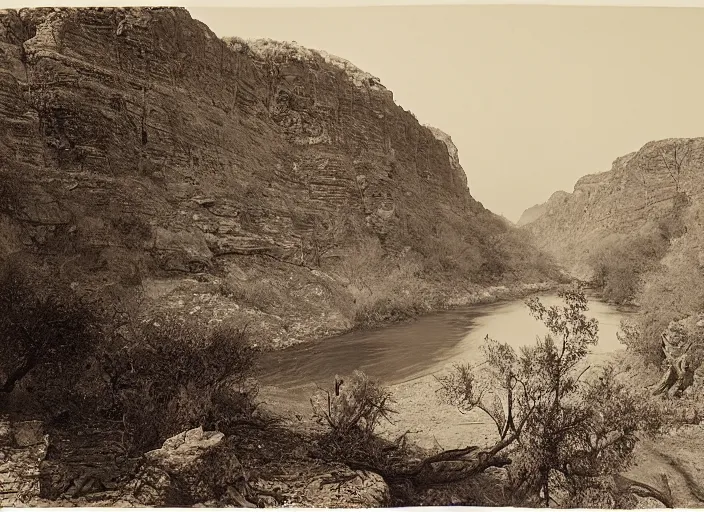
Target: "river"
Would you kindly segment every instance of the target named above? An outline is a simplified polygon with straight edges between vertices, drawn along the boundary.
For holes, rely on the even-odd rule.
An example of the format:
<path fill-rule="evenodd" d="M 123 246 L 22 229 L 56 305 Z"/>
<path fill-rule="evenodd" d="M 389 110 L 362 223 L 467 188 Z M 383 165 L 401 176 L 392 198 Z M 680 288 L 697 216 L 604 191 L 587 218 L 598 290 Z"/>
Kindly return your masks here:
<path fill-rule="evenodd" d="M 496 436 L 495 427 L 485 414 L 477 410 L 464 414 L 440 400 L 436 392 L 439 386 L 434 377 L 447 372 L 454 363 L 477 363 L 483 360 L 481 348 L 486 335 L 517 347 L 535 342 L 536 336 L 547 333 L 545 327 L 531 316 L 523 300 L 515 300 L 485 305 L 474 305 L 431 314 L 409 322 L 366 331 L 359 331 L 263 355 L 259 374 L 264 402 L 287 417 L 307 422 L 313 413 L 308 399 L 320 388 L 331 389 L 335 375 L 345 376 L 358 368 L 387 385 L 393 394 L 396 412 L 393 423 L 382 425 L 380 434 L 393 438 L 410 431 L 409 440 L 428 449 L 457 448 L 471 444 L 489 444 Z M 609 354 L 622 348 L 617 338 L 620 322 L 629 312 L 589 298 L 587 316 L 596 318 L 599 323 L 599 342 L 590 355 L 590 365 L 599 364 L 610 358 Z M 562 303 L 557 296 L 541 296 L 542 304 L 553 305 Z"/>
<path fill-rule="evenodd" d="M 482 344 L 486 335 L 497 340 L 507 342 L 516 347 L 534 342 L 536 335 L 546 334 L 545 326 L 530 316 L 524 301 L 516 300 L 485 305 L 474 305 L 431 314 L 409 322 L 366 331 L 357 331 L 336 337 L 296 346 L 284 350 L 264 354 L 259 379 L 262 384 L 292 390 L 317 385 L 329 387 L 336 375 L 346 375 L 358 369 L 390 386 L 438 372 L 452 363 L 480 361 Z M 599 321 L 599 343 L 592 351 L 596 357 L 622 348 L 616 336 L 621 320 L 628 312 L 591 298 L 587 315 Z M 541 296 L 541 300 L 545 305 L 561 304 L 558 296 Z"/>

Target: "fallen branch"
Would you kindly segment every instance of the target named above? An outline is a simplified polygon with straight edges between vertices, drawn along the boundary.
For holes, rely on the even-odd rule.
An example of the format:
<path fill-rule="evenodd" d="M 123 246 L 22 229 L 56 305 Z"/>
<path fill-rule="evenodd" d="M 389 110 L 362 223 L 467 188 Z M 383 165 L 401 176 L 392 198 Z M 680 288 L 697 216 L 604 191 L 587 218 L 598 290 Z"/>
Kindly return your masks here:
<path fill-rule="evenodd" d="M 614 475 L 614 480 L 618 489 L 622 492 L 630 492 L 640 497 L 651 498 L 661 502 L 666 508 L 674 508 L 672 496 L 667 482 L 667 478 L 665 474 L 661 475 L 666 491 L 664 492 L 656 488 L 645 483 L 641 482 L 619 475 Z"/>

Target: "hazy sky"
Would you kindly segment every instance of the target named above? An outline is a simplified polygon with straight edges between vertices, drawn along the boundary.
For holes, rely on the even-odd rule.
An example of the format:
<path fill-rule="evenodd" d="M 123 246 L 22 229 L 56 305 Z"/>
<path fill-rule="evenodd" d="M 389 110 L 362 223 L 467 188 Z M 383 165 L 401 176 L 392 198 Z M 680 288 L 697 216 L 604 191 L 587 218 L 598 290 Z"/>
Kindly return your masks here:
<path fill-rule="evenodd" d="M 436 6 L 268 9 L 188 7 L 193 17 L 206 23 L 218 36 L 262 37 L 293 41 L 343 57 L 378 77 L 393 92 L 397 103 L 414 113 L 420 121 L 438 127 L 452 136 L 467 174 L 472 195 L 491 210 L 516 221 L 525 208 L 544 201 L 557 189 L 572 191 L 575 180 L 584 175 L 609 170 L 612 160 L 658 138 L 704 136 L 704 69 L 700 58 L 704 45 L 704 9 L 682 8 L 531 6 Z"/>

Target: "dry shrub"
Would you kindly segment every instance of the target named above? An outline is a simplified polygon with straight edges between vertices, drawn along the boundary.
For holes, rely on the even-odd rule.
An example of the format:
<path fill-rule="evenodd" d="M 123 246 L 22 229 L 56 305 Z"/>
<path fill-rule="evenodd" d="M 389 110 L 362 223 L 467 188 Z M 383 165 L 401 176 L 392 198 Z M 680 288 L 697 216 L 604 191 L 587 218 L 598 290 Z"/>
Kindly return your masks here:
<path fill-rule="evenodd" d="M 224 296 L 238 302 L 268 313 L 274 312 L 285 303 L 285 298 L 279 288 L 274 284 L 267 280 L 258 279 L 244 280 L 236 280 L 231 278 L 225 280 L 220 284 L 219 293 Z"/>
<path fill-rule="evenodd" d="M 595 284 L 601 288 L 606 299 L 619 304 L 628 303 L 635 298 L 640 288 L 642 277 L 647 273 L 652 271 L 666 252 L 669 244 L 667 237 L 659 228 L 650 226 L 642 232 L 629 235 L 614 236 L 595 250 L 590 257 L 589 262 L 593 272 Z"/>
<path fill-rule="evenodd" d="M 429 284 L 422 279 L 423 264 L 411 254 L 400 256 L 392 256 L 386 253 L 377 238 L 370 237 L 360 240 L 353 250 L 350 250 L 340 262 L 339 273 L 348 281 L 348 290 L 352 295 L 354 306 L 352 314 L 357 327 L 369 327 L 412 318 L 431 310 L 433 305 L 426 299 L 431 296 Z"/>
<path fill-rule="evenodd" d="M 392 488 L 392 493 L 398 501 L 400 495 L 407 495 L 410 491 L 406 486 L 406 479 L 396 477 L 407 466 L 412 458 L 414 447 L 407 444 L 405 436 L 401 436 L 394 442 L 386 440 L 374 433 L 384 421 L 391 422 L 391 416 L 396 412 L 391 408 L 393 401 L 391 393 L 378 382 L 369 378 L 362 371 L 356 371 L 349 377 L 335 382 L 341 383 L 337 390 L 321 390 L 311 398 L 315 418 L 328 428 L 318 438 L 316 443 L 318 456 L 326 461 L 345 464 L 354 469 L 371 470 L 382 475 Z M 407 496 L 401 502 L 407 503 Z"/>
<path fill-rule="evenodd" d="M 0 392 L 11 393 L 18 384 L 52 413 L 74 410 L 80 406 L 80 399 L 74 393 L 74 388 L 82 372 L 84 361 L 94 348 L 102 333 L 97 319 L 88 305 L 66 284 L 27 255 L 20 255 L 5 261 L 0 269 L 0 380 Z"/>
<path fill-rule="evenodd" d="M 142 451 L 156 447 L 167 438 L 187 429 L 201 426 L 227 433 L 240 422 L 251 418 L 256 408 L 257 383 L 251 378 L 255 352 L 250 346 L 245 330 L 231 327 L 207 328 L 192 322 L 168 319 L 145 327 L 138 333 L 137 341 L 126 347 L 118 346 L 101 354 L 101 363 L 111 388 L 113 413 L 121 414 L 134 451 Z"/>
<path fill-rule="evenodd" d="M 322 391 L 312 397 L 311 402 L 315 417 L 319 422 L 327 425 L 334 437 L 341 438 L 357 432 L 365 437 L 371 436 L 382 420 L 390 421 L 389 415 L 394 412 L 390 407 L 392 400 L 391 393 L 376 381 L 369 378 L 365 373 L 356 370 L 351 377 L 343 381 L 334 392 Z"/>
<path fill-rule="evenodd" d="M 645 276 L 643 288 L 637 293 L 636 300 L 640 306 L 638 314 L 622 327 L 621 341 L 631 350 L 640 355 L 649 363 L 660 364 L 664 357 L 661 347 L 660 335 L 672 320 L 678 320 L 690 315 L 704 311 L 704 280 L 696 251 L 684 251 L 668 257 L 667 265 L 661 265 Z"/>
<path fill-rule="evenodd" d="M 150 238 L 152 233 L 151 225 L 143 218 L 134 214 L 125 214 L 118 217 L 111 219 L 112 226 L 120 235 L 126 246 L 131 249 L 140 248 L 144 242 Z"/>
<path fill-rule="evenodd" d="M 416 317 L 429 311 L 430 307 L 424 300 L 417 287 L 413 290 L 404 289 L 394 286 L 387 291 L 375 294 L 369 299 L 361 302 L 355 310 L 355 323 L 360 327 L 371 327 L 405 320 Z"/>

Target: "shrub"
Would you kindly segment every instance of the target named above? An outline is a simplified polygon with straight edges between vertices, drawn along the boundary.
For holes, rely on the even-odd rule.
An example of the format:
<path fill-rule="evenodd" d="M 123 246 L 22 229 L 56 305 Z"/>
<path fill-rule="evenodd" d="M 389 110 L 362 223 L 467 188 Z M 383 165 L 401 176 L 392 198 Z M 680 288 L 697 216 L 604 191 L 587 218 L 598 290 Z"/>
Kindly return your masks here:
<path fill-rule="evenodd" d="M 421 297 L 415 294 L 410 292 L 406 294 L 397 294 L 398 290 L 391 290 L 386 294 L 374 297 L 370 300 L 362 302 L 357 308 L 355 312 L 355 324 L 361 327 L 371 327 L 388 323 L 398 322 L 416 317 L 428 311 L 428 307 Z"/>
<path fill-rule="evenodd" d="M 3 377 L 0 383 L 0 391 L 10 393 L 20 383 L 51 413 L 78 407 L 78 400 L 74 393 L 74 388 L 81 374 L 86 356 L 90 354 L 101 334 L 98 322 L 92 311 L 70 287 L 42 268 L 26 254 L 5 261 L 0 269 L 0 363 Z"/>
<path fill-rule="evenodd" d="M 359 240 L 357 245 L 350 249 L 340 261 L 338 272 L 347 282 L 354 302 L 351 315 L 358 327 L 371 327 L 386 323 L 400 321 L 415 317 L 426 312 L 430 309 L 428 285 L 421 278 L 422 264 L 418 260 L 418 256 L 411 253 L 395 256 L 386 253 L 377 238 L 370 237 Z"/>
<path fill-rule="evenodd" d="M 635 296 L 638 290 L 640 278 L 636 270 L 626 265 L 616 264 L 604 272 L 605 276 L 603 279 L 603 293 L 605 298 L 617 304 L 623 304 L 632 300 Z"/>
<path fill-rule="evenodd" d="M 241 280 L 227 279 L 221 283 L 219 291 L 221 295 L 265 312 L 273 312 L 283 304 L 285 300 L 282 296 L 282 292 L 273 284 L 268 280 L 254 279 L 245 281 Z"/>
<path fill-rule="evenodd" d="M 362 371 L 355 371 L 351 376 L 344 379 L 336 378 L 336 389 L 328 391 L 321 390 L 311 398 L 314 416 L 327 429 L 317 438 L 318 455 L 324 460 L 336 463 L 344 463 L 354 469 L 372 470 L 383 476 L 392 487 L 399 470 L 409 459 L 410 448 L 405 442 L 405 436 L 401 436 L 394 442 L 388 441 L 375 433 L 383 421 L 391 422 L 391 416 L 396 412 L 391 409 L 393 401 L 391 393 L 376 381 L 369 378 Z"/>
<path fill-rule="evenodd" d="M 390 392 L 376 381 L 370 379 L 362 371 L 356 371 L 346 381 L 337 379 L 335 392 L 331 393 L 327 391 L 321 392 L 311 398 L 314 415 L 318 422 L 326 424 L 335 438 L 342 438 L 355 433 L 360 434 L 366 439 L 371 436 L 382 420 L 390 421 L 389 415 L 393 412 L 390 406 L 392 400 Z"/>
<path fill-rule="evenodd" d="M 640 311 L 622 331 L 622 342 L 631 350 L 644 357 L 647 362 L 659 364 L 664 356 L 661 349 L 660 335 L 670 322 L 704 310 L 704 280 L 695 251 L 685 251 L 668 258 L 668 264 L 660 266 L 644 276 L 645 284 L 635 297 L 640 306 Z"/>
<path fill-rule="evenodd" d="M 133 214 L 126 214 L 119 217 L 112 219 L 112 224 L 114 228 L 122 237 L 127 247 L 132 249 L 140 247 L 144 242 L 150 238 L 152 231 L 150 224 L 142 218 Z"/>
<path fill-rule="evenodd" d="M 546 308 L 537 298 L 527 301 L 531 314 L 544 323 L 550 332 L 533 346 L 525 346 L 518 353 L 510 345 L 489 339 L 485 345 L 486 365 L 480 372 L 467 366 L 458 366 L 454 372 L 440 379 L 444 400 L 466 410 L 478 408 L 484 411 L 496 425 L 500 440 L 485 452 L 494 458 L 506 450 L 513 453 L 509 470 L 513 495 L 527 502 L 573 506 L 582 499 L 581 493 L 595 483 L 628 465 L 639 431 L 653 431 L 659 426 L 657 411 L 644 399 L 635 395 L 616 381 L 614 371 L 608 368 L 599 375 L 585 373 L 589 368 L 583 362 L 591 347 L 598 343 L 598 323 L 583 314 L 587 309 L 587 300 L 580 291 L 567 291 L 560 294 L 566 305 Z"/>
<path fill-rule="evenodd" d="M 658 229 L 629 236 L 622 236 L 613 238 L 600 246 L 590 255 L 589 262 L 592 269 L 594 283 L 601 288 L 605 299 L 620 304 L 631 302 L 638 293 L 643 275 L 653 270 L 667 251 L 668 241 L 665 235 Z"/>
<path fill-rule="evenodd" d="M 189 428 L 200 426 L 219 430 L 227 433 L 242 420 L 250 419 L 256 408 L 257 384 L 251 377 L 254 360 L 254 350 L 250 347 L 245 330 L 228 327 L 206 328 L 193 323 L 168 319 L 161 322 L 149 325 L 142 329 L 136 342 L 125 347 L 118 343 L 110 350 L 104 351 L 100 358 L 103 370 L 110 383 L 113 413 L 122 417 L 134 450 L 141 451 L 156 447 L 167 438 Z"/>

